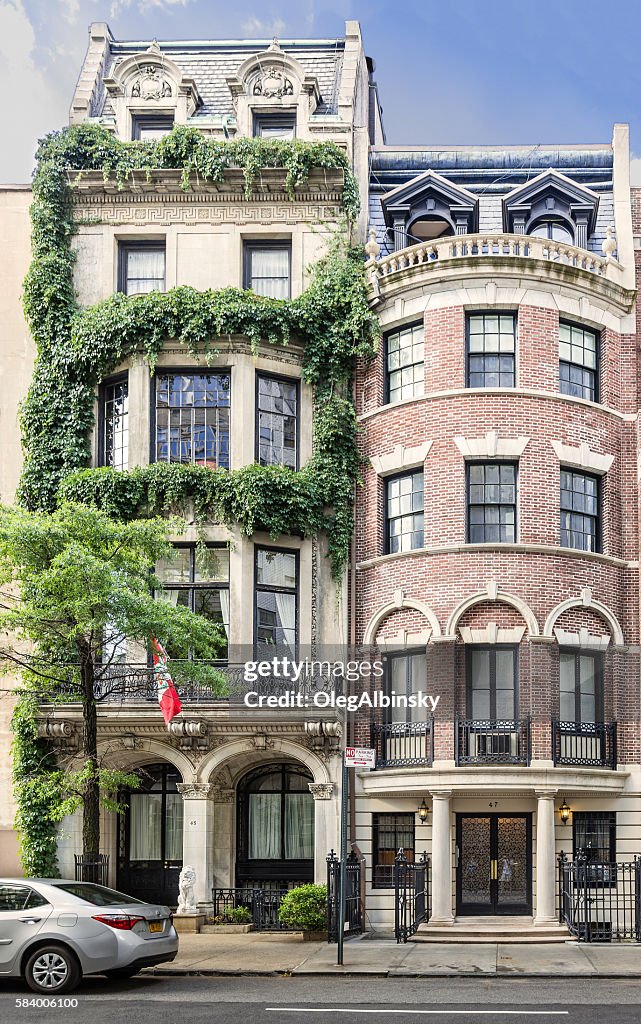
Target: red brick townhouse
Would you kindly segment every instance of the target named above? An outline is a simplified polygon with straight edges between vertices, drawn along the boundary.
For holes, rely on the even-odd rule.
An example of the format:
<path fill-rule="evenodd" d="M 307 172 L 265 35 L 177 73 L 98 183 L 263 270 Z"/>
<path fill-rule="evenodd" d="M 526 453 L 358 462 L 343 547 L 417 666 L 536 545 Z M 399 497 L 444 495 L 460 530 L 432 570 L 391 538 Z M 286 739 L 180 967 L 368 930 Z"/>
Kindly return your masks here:
<path fill-rule="evenodd" d="M 627 127 L 616 125 L 612 145 L 490 148 L 373 147 L 371 165 L 369 268 L 372 301 L 382 321 L 383 337 L 376 361 L 361 365 L 357 389 L 365 466 L 355 543 L 356 642 L 384 655 L 388 692 L 439 696 L 436 711 L 400 706 L 358 719 L 358 739 L 378 747 L 377 769 L 356 776 L 356 841 L 367 859 L 367 912 L 374 927 L 393 923 L 393 853 L 402 847 L 410 861 L 426 850 L 431 862 L 432 915 L 426 934 L 478 930 L 479 914 L 506 932 L 516 925 L 557 932 L 557 855 L 582 852 L 598 862 L 630 861 L 641 852 L 641 773 L 639 675 L 639 555 L 637 454 L 640 369 L 635 300 L 635 241 L 631 205 L 641 230 L 641 197 L 630 190 Z"/>

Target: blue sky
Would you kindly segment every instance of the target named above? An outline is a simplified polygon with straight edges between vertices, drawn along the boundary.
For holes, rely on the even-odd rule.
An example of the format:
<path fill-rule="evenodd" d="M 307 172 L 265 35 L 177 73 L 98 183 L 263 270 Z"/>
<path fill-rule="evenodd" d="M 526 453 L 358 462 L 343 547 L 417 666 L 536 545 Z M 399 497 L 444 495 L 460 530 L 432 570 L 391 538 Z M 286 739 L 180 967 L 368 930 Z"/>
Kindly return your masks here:
<path fill-rule="evenodd" d="M 375 59 L 389 143 L 450 144 L 582 143 L 609 141 L 613 122 L 626 120 L 631 126 L 633 151 L 641 157 L 641 4 L 634 0 L 537 0 L 450 0 L 447 4 L 430 0 L 355 0 L 127 0 L 0 0 L 0 85 L 3 147 L 0 153 L 0 181 L 27 181 L 31 173 L 36 137 L 64 123 L 86 45 L 88 24 L 106 20 L 117 38 L 212 38 L 331 37 L 343 35 L 345 18 L 360 19 L 367 52 Z M 635 179 L 641 184 L 641 159 L 634 164 Z"/>

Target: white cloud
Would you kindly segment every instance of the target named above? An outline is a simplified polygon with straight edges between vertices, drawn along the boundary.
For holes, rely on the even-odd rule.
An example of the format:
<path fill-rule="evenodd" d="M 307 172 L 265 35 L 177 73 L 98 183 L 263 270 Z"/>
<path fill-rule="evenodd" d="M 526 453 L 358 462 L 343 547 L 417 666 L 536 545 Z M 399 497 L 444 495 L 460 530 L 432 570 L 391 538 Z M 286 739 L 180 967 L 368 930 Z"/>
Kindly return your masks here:
<path fill-rule="evenodd" d="M 62 8 L 64 17 L 68 23 L 73 24 L 76 22 L 80 6 L 80 0 L 60 0 L 60 4 Z"/>
<path fill-rule="evenodd" d="M 262 20 L 255 16 L 251 16 L 242 23 L 241 28 L 244 37 L 251 38 L 255 38 L 280 37 L 286 27 L 286 23 L 281 18 L 275 18 L 272 22 Z"/>
<path fill-rule="evenodd" d="M 0 182 L 25 182 L 30 179 L 37 139 L 66 120 L 69 97 L 64 97 L 35 56 L 36 34 L 25 10 L 22 0 L 0 0 L 0 93 L 4 98 L 1 108 L 0 121 L 3 138 L 12 142 L 2 147 L 0 158 Z"/>
<path fill-rule="evenodd" d="M 123 10 L 131 7 L 135 7 L 141 12 L 153 9 L 160 10 L 164 8 L 183 7 L 192 1 L 190 0 L 113 0 L 110 11 L 110 16 L 113 17 Z"/>

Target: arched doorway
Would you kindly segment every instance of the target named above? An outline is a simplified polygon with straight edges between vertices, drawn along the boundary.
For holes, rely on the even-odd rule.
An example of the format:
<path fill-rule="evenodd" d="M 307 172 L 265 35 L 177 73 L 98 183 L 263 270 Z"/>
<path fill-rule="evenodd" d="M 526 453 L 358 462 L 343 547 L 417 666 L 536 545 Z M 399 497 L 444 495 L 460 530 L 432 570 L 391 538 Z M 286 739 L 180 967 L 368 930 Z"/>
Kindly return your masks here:
<path fill-rule="evenodd" d="M 314 877 L 314 802 L 308 783 L 314 780 L 311 774 L 303 765 L 289 763 L 262 765 L 248 772 L 238 784 L 236 886 L 246 885 L 284 888 L 293 883 L 312 882 Z"/>
<path fill-rule="evenodd" d="M 169 763 L 146 765 L 141 771 L 141 788 L 124 794 L 127 805 L 125 812 L 119 816 L 118 888 L 139 898 L 172 906 L 177 902 L 179 873 L 182 867 L 183 843 L 183 801 L 176 785 L 182 781 L 179 771 Z"/>

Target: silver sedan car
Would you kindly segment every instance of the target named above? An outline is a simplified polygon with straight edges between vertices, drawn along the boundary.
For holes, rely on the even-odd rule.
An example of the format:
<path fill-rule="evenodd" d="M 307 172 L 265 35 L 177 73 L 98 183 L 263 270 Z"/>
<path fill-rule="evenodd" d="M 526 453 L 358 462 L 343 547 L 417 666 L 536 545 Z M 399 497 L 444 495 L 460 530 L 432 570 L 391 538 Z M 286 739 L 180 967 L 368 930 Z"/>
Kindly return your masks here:
<path fill-rule="evenodd" d="M 178 939 L 168 906 L 144 903 L 132 897 L 96 884 L 62 879 L 32 879 L 0 878 L 0 976 L 22 977 L 33 991 L 50 995 L 66 993 L 76 988 L 85 974 L 102 974 L 117 978 L 130 978 L 143 968 L 173 960 L 178 952 Z"/>

